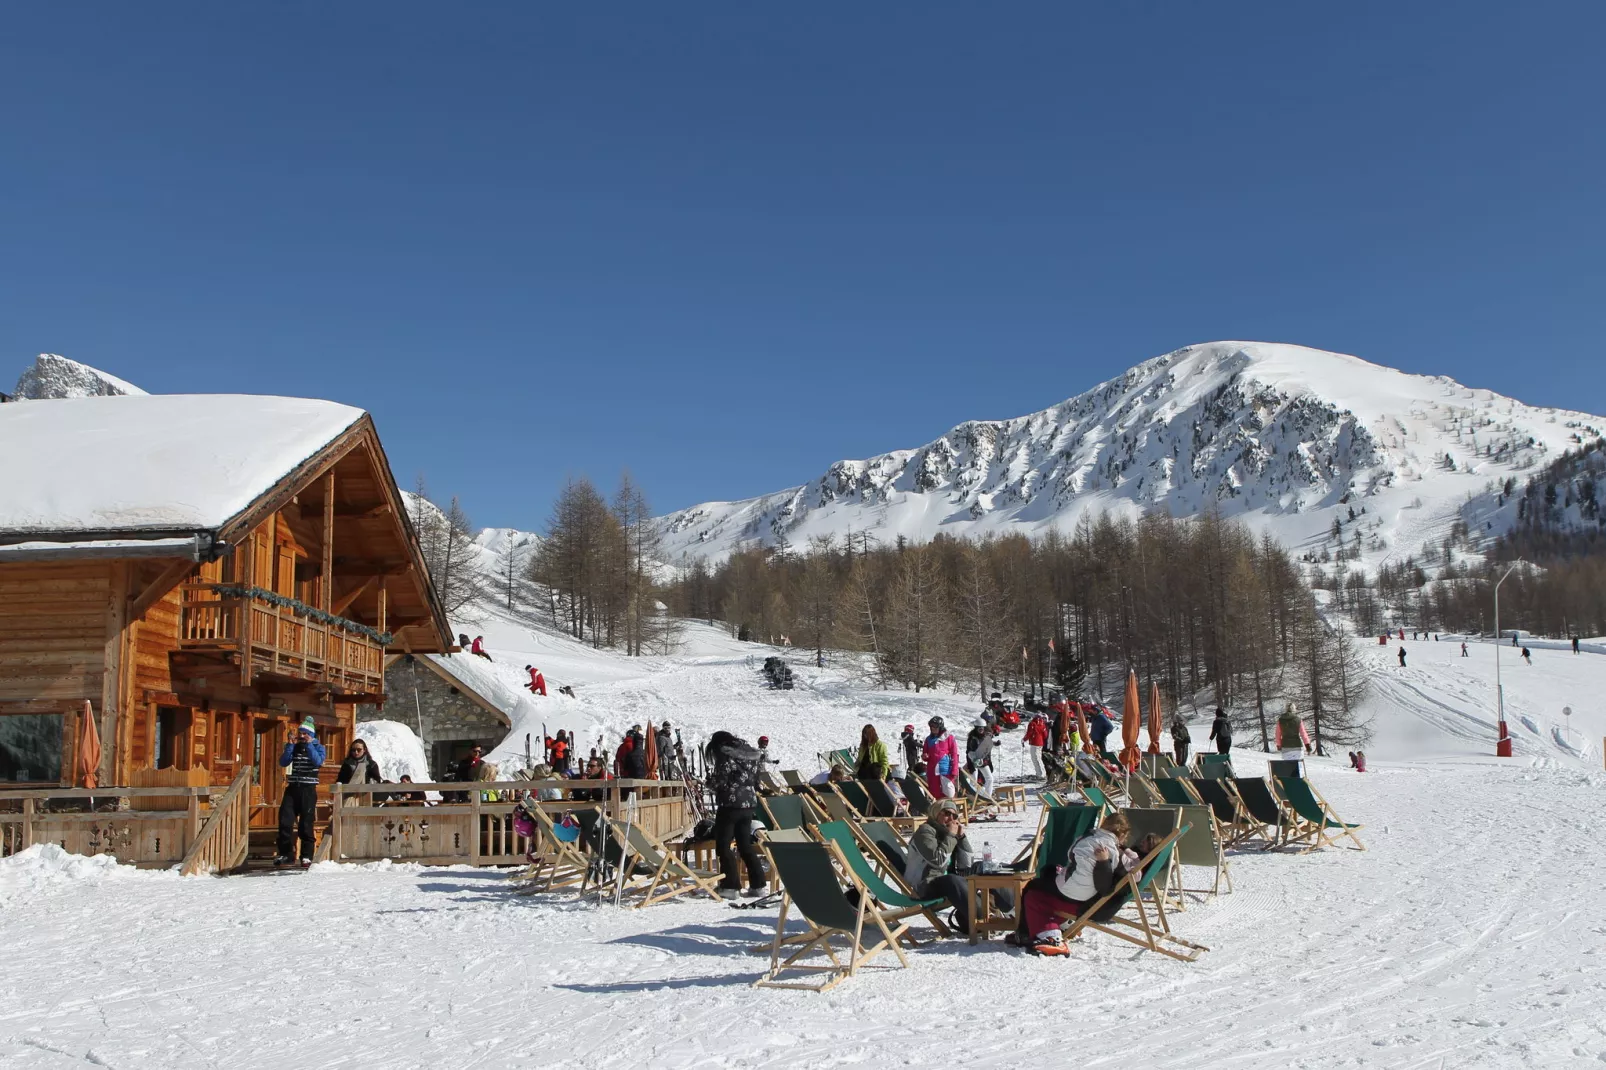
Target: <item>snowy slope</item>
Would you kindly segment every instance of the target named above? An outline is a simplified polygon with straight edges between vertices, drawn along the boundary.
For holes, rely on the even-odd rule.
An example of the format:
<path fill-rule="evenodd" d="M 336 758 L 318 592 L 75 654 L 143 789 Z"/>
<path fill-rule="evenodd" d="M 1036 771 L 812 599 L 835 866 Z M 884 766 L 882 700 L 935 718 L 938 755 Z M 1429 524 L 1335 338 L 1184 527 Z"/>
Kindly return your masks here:
<path fill-rule="evenodd" d="M 20 375 L 13 393 L 17 400 L 34 400 L 129 395 L 145 395 L 145 391 L 111 374 L 55 354 L 39 354 L 35 362 Z"/>
<path fill-rule="evenodd" d="M 1138 365 L 1124 375 L 1043 411 L 1012 420 L 966 422 L 928 445 L 864 460 L 839 462 L 809 484 L 742 502 L 709 502 L 661 518 L 666 561 L 722 557 L 738 546 L 868 530 L 886 539 L 1072 528 L 1082 515 L 1167 510 L 1180 517 L 1217 507 L 1297 549 L 1320 545 L 1336 517 L 1365 508 L 1366 550 L 1373 561 L 1416 550 L 1464 515 L 1479 532 L 1504 530 L 1515 504 L 1496 510 L 1492 482 L 1518 475 L 1606 427 L 1606 417 L 1534 407 L 1442 377 L 1407 374 L 1345 355 L 1279 343 L 1217 342 L 1184 348 Z"/>

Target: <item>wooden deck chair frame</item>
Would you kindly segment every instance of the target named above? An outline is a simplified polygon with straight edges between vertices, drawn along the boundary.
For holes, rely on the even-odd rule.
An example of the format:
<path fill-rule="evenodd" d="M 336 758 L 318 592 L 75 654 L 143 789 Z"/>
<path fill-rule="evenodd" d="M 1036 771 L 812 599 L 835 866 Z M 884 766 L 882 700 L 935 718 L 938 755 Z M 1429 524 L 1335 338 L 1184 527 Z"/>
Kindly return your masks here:
<path fill-rule="evenodd" d="M 632 895 L 641 891 L 643 897 L 633 905 L 638 909 L 673 899 L 684 894 L 701 892 L 717 902 L 723 902 L 718 889 L 718 875 L 695 870 L 643 827 L 609 818 L 609 828 L 625 851 L 626 861 L 633 854 L 653 871 L 650 877 L 633 876 L 634 865 L 627 872 L 632 873 L 624 890 Z"/>
<path fill-rule="evenodd" d="M 1273 783 L 1278 798 L 1288 806 L 1300 823 L 1297 829 L 1302 840 L 1307 834 L 1311 843 L 1300 853 L 1307 853 L 1322 846 L 1343 846 L 1330 832 L 1336 831 L 1339 837 L 1347 837 L 1356 845 L 1352 850 L 1366 850 L 1365 846 L 1355 834 L 1363 825 L 1344 822 L 1308 780 L 1304 778 L 1277 778 Z M 1300 792 L 1308 793 L 1308 801 L 1297 798 Z"/>
<path fill-rule="evenodd" d="M 956 781 L 959 797 L 968 808 L 967 821 L 982 820 L 995 821 L 1001 818 L 999 804 L 995 796 L 985 794 L 972 774 L 960 767 Z"/>
<path fill-rule="evenodd" d="M 1129 872 L 1108 894 L 1092 902 L 1081 914 L 1058 913 L 1070 923 L 1061 929 L 1067 942 L 1086 928 L 1091 928 L 1152 951 L 1183 961 L 1194 961 L 1209 947 L 1176 937 L 1171 931 L 1162 894 L 1146 902 L 1144 896 L 1152 882 L 1151 868 L 1158 855 L 1164 852 L 1170 853 L 1174 844 L 1187 830 L 1181 827 L 1139 861 L 1138 868 L 1143 871 L 1142 879 Z M 1117 915 L 1105 921 L 1094 921 L 1094 916 L 1113 899 L 1119 896 L 1128 896 L 1126 905 L 1134 906 L 1137 917 L 1136 921 Z M 1148 905 L 1154 906 L 1155 921 L 1150 921 Z"/>
<path fill-rule="evenodd" d="M 937 912 L 948 903 L 946 896 L 923 899 L 917 896 L 904 880 L 901 872 L 891 865 L 874 842 L 867 837 L 862 827 L 844 822 L 827 822 L 813 828 L 813 834 L 822 842 L 834 842 L 850 867 L 854 868 L 860 884 L 871 892 L 881 906 L 884 917 L 890 922 L 900 922 L 921 914 L 940 938 L 954 935 Z M 855 862 L 863 862 L 863 873 L 853 866 Z M 879 882 L 882 887 L 877 887 L 871 880 Z"/>
<path fill-rule="evenodd" d="M 753 986 L 823 992 L 829 990 L 847 978 L 855 975 L 858 969 L 889 948 L 894 952 L 903 968 L 909 965 L 899 941 L 907 932 L 907 924 L 889 928 L 884 914 L 874 907 L 872 895 L 854 873 L 839 848 L 833 843 L 788 845 L 779 843 L 765 846 L 772 872 L 782 881 L 783 895 L 771 952 L 770 968 Z M 859 893 L 853 929 L 821 925 L 803 914 L 810 928 L 798 938 L 787 938 L 785 928 L 794 899 L 782 876 L 783 869 L 776 855 L 785 857 L 794 849 L 817 849 L 826 853 L 839 894 L 843 878 Z M 819 985 L 779 980 L 783 973 L 824 974 Z M 836 932 L 850 937 L 845 964 L 829 941 Z M 872 947 L 864 948 L 863 935 L 867 919 L 881 932 L 882 939 Z M 823 952 L 831 962 L 829 966 L 800 965 L 799 960 L 816 951 Z M 797 943 L 803 945 L 783 960 L 781 952 Z"/>
<path fill-rule="evenodd" d="M 1311 837 L 1309 830 L 1301 830 L 1299 821 L 1285 801 L 1280 798 L 1264 778 L 1250 778 L 1236 777 L 1227 782 L 1238 798 L 1244 813 L 1259 827 L 1258 833 L 1265 842 L 1263 850 L 1298 844 Z M 1258 780 L 1269 800 L 1269 806 L 1274 807 L 1278 816 L 1275 824 L 1257 812 L 1257 807 L 1245 793 L 1246 787 Z M 1256 793 L 1254 788 L 1248 788 L 1251 794 Z M 1265 812 L 1269 815 L 1272 811 L 1268 808 Z"/>
<path fill-rule="evenodd" d="M 884 782 L 861 782 L 876 813 L 864 815 L 868 819 L 887 821 L 895 828 L 914 828 L 924 819 L 911 814 L 899 815 L 895 813 L 883 814 L 881 810 L 890 806 L 895 812 L 896 806 L 896 799 Z"/>
<path fill-rule="evenodd" d="M 562 840 L 557 837 L 555 823 L 549 813 L 538 805 L 528 809 L 538 828 L 540 844 L 537 860 L 524 870 L 514 874 L 514 879 L 525 883 L 527 892 L 545 892 L 572 888 L 576 885 L 583 894 L 596 871 L 600 869 L 600 861 L 585 854 L 572 842 Z"/>

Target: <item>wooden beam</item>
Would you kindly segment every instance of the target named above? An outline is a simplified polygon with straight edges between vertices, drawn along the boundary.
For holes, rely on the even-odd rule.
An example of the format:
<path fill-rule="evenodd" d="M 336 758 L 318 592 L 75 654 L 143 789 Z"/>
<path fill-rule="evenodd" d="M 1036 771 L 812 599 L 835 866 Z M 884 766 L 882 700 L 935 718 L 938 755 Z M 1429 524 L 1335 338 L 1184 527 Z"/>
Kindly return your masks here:
<path fill-rule="evenodd" d="M 367 576 L 390 577 L 401 577 L 407 575 L 412 569 L 411 564 L 391 562 L 363 561 L 344 561 L 336 560 L 335 565 L 343 574 L 353 577 Z"/>
<path fill-rule="evenodd" d="M 320 597 L 320 608 L 325 612 L 332 612 L 333 598 L 333 542 L 335 511 L 335 482 L 334 471 L 332 466 L 324 478 L 323 526 L 322 571 L 319 585 Z"/>
<path fill-rule="evenodd" d="M 391 510 L 389 503 L 382 503 L 373 507 L 357 506 L 342 506 L 336 508 L 334 516 L 338 519 L 373 519 L 387 515 Z"/>
<path fill-rule="evenodd" d="M 174 562 L 165 569 L 130 602 L 127 615 L 128 619 L 142 620 L 148 610 L 195 567 L 195 562 L 186 559 Z"/>
<path fill-rule="evenodd" d="M 375 588 L 381 581 L 381 577 L 376 575 L 370 578 L 334 602 L 332 608 L 327 611 L 337 616 L 344 616 L 346 612 L 354 602 Z"/>

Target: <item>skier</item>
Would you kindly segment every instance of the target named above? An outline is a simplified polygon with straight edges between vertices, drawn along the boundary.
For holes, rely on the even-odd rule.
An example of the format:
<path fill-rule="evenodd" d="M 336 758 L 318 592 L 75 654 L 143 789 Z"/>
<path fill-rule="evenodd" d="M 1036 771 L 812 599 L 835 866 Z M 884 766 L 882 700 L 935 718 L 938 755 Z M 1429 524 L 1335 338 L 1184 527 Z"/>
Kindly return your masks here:
<path fill-rule="evenodd" d="M 1108 738 L 1114 731 L 1114 724 L 1102 707 L 1095 706 L 1089 720 L 1089 735 L 1096 749 L 1101 752 L 1106 751 L 1106 742 Z"/>
<path fill-rule="evenodd" d="M 1531 657 L 1531 651 L 1526 646 L 1522 648 L 1521 655 L 1525 662 L 1530 665 L 1532 664 Z"/>
<path fill-rule="evenodd" d="M 1399 631 L 1399 638 L 1402 643 L 1405 639 L 1405 635 L 1402 627 Z"/>
<path fill-rule="evenodd" d="M 673 731 L 669 722 L 665 719 L 655 732 L 655 741 L 658 754 L 660 769 L 660 779 L 677 779 L 678 775 L 674 772 L 674 738 Z"/>
<path fill-rule="evenodd" d="M 761 772 L 767 764 L 778 764 L 778 761 L 770 758 L 768 754 L 769 737 L 762 735 L 758 737 L 757 746 L 759 753 L 759 766 Z"/>
<path fill-rule="evenodd" d="M 1468 647 L 1467 643 L 1463 641 L 1460 645 L 1461 657 L 1469 657 Z"/>
<path fill-rule="evenodd" d="M 1406 667 L 1406 651 L 1402 644 L 1397 653 L 1399 667 L 1403 668 Z"/>
<path fill-rule="evenodd" d="M 566 775 L 569 768 L 569 757 L 571 746 L 567 733 L 563 730 L 559 730 L 552 744 L 550 766 L 560 775 Z"/>
<path fill-rule="evenodd" d="M 912 724 L 904 725 L 901 737 L 901 742 L 904 758 L 904 766 L 907 772 L 912 775 L 924 775 L 925 768 L 922 756 L 922 747 Z"/>
<path fill-rule="evenodd" d="M 713 835 L 723 874 L 719 893 L 725 900 L 735 900 L 743 896 L 741 876 L 737 866 L 738 854 L 748 877 L 747 897 L 766 895 L 768 883 L 762 860 L 752 841 L 753 814 L 757 804 L 758 750 L 727 731 L 717 731 L 710 739 L 705 752 L 709 770 L 708 783 L 714 794 L 716 806 Z"/>
<path fill-rule="evenodd" d="M 548 695 L 546 683 L 543 675 L 539 669 L 527 664 L 524 669 L 529 675 L 530 679 L 525 687 L 533 693 L 544 697 Z"/>
<path fill-rule="evenodd" d="M 1310 739 L 1302 721 L 1298 716 L 1294 703 L 1290 702 L 1286 704 L 1284 713 L 1278 719 L 1276 729 L 1276 745 L 1283 760 L 1298 760 L 1310 751 Z"/>
<path fill-rule="evenodd" d="M 300 865 L 310 866 L 315 847 L 314 827 L 318 770 L 326 758 L 326 750 L 316 737 L 316 726 L 309 716 L 300 725 L 291 740 L 285 743 L 279 762 L 281 767 L 288 767 L 284 792 L 279 812 L 279 827 L 275 865 L 282 865 L 295 861 L 294 854 L 298 832 L 301 850 Z"/>
<path fill-rule="evenodd" d="M 470 653 L 489 661 L 493 660 L 488 653 L 484 649 L 482 636 L 476 636 L 471 644 Z"/>
<path fill-rule="evenodd" d="M 928 790 L 935 799 L 952 798 L 956 796 L 956 781 L 960 764 L 960 758 L 957 742 L 946 730 L 943 717 L 933 716 L 928 723 L 930 733 L 922 746 Z"/>
<path fill-rule="evenodd" d="M 1218 755 L 1226 755 L 1230 752 L 1232 740 L 1232 729 L 1225 710 L 1219 707 L 1215 712 L 1209 738 L 1216 743 Z"/>
<path fill-rule="evenodd" d="M 991 755 L 994 744 L 994 733 L 983 717 L 978 717 L 973 724 L 973 728 L 967 739 L 967 765 L 973 772 L 984 795 L 991 796 L 991 789 L 993 781 Z"/>
<path fill-rule="evenodd" d="M 1047 779 L 1042 759 L 1042 751 L 1048 739 L 1048 724 L 1040 713 L 1035 713 L 1027 727 L 1023 740 L 1033 771 L 1034 778 Z"/>
<path fill-rule="evenodd" d="M 1571 639 L 1572 652 L 1576 655 L 1581 654 L 1580 636 L 1574 635 Z"/>
<path fill-rule="evenodd" d="M 1176 763 L 1182 767 L 1186 767 L 1191 743 L 1191 739 L 1188 729 L 1179 716 L 1174 718 L 1170 729 L 1170 733 L 1172 737 Z"/>

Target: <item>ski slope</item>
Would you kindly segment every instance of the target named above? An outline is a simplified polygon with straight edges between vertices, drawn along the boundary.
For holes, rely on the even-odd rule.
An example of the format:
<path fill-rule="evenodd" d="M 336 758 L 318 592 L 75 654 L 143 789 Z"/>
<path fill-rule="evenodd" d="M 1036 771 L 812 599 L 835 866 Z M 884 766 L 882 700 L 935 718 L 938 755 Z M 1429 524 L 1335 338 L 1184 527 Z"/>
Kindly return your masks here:
<path fill-rule="evenodd" d="M 929 1066 L 1553 1068 L 1606 1062 L 1606 919 L 1597 906 L 1606 868 L 1598 831 L 1606 774 L 1544 740 L 1551 711 L 1570 698 L 1577 720 L 1606 682 L 1606 656 L 1535 650 L 1535 666 L 1506 662 L 1508 703 L 1540 728 L 1520 730 L 1517 759 L 1494 759 L 1492 722 L 1478 719 L 1493 651 L 1408 643 L 1410 669 L 1392 666 L 1395 646 L 1378 647 L 1377 737 L 1367 775 L 1351 773 L 1342 758 L 1311 760 L 1311 777 L 1343 816 L 1363 824 L 1368 852 L 1233 853 L 1231 895 L 1191 898 L 1176 931 L 1213 949 L 1193 965 L 1158 958 L 1094 933 L 1058 961 L 952 940 L 911 953 L 909 970 L 871 968 L 826 995 L 751 989 L 764 961 L 744 950 L 769 938 L 776 914 L 684 900 L 641 911 L 508 893 L 499 871 L 321 864 L 308 873 L 219 879 L 132 870 L 39 848 L 0 863 L 0 1065 L 17 1070 L 349 1066 L 428 1070 L 480 1067 L 703 1068 Z M 665 715 L 697 740 L 716 727 L 772 736 L 778 757 L 808 769 L 815 750 L 851 741 L 866 720 L 887 736 L 938 711 L 956 721 L 975 707 L 968 697 L 873 691 L 844 662 L 819 669 L 796 657 L 797 690 L 771 693 L 758 680 L 764 649 L 694 625 L 676 655 L 632 660 L 499 618 L 480 627 L 497 662 L 479 667 L 512 681 L 533 656 L 554 684 L 573 683 L 580 698 L 534 700 L 526 716 L 606 734 Z M 972 829 L 975 839 L 1010 858 L 1034 828 L 1036 813 Z M 1018 768 L 1020 736 L 1005 736 L 1003 772 Z M 1265 756 L 1238 751 L 1240 770 L 1258 774 Z"/>

